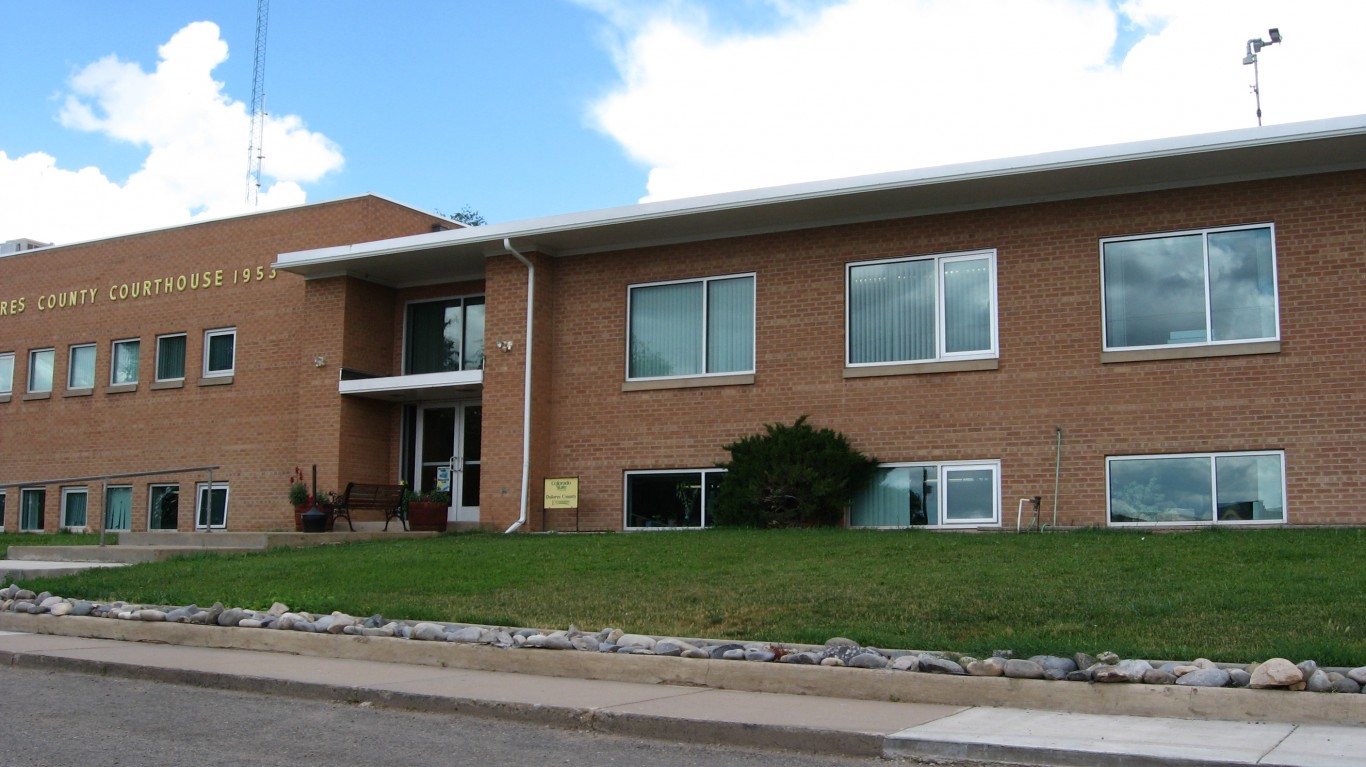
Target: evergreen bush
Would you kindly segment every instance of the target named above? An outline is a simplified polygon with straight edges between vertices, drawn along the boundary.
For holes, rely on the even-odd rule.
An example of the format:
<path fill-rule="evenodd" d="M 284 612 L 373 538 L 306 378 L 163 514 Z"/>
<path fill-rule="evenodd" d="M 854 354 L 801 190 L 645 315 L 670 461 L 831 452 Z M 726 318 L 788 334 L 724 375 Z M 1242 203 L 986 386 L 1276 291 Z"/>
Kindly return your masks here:
<path fill-rule="evenodd" d="M 792 425 L 766 424 L 764 433 L 747 436 L 723 447 L 731 454 L 731 460 L 717 464 L 728 471 L 721 482 L 714 512 L 715 523 L 721 526 L 776 528 L 836 526 L 842 523 L 845 511 L 855 494 L 872 477 L 877 461 L 853 448 L 843 434 L 827 428 L 817 430 L 806 422 L 807 416 L 803 415 Z"/>

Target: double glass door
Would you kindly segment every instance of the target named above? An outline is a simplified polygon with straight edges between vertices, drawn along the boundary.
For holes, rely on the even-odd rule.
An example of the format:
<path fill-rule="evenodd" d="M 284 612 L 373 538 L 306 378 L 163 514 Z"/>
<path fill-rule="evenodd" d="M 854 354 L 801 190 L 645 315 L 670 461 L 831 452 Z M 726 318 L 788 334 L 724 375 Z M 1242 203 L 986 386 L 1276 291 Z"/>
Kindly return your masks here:
<path fill-rule="evenodd" d="M 444 491 L 451 494 L 451 506 L 447 517 L 450 522 L 478 522 L 481 454 L 482 407 L 479 402 L 424 403 L 417 408 L 412 486 L 417 492 Z"/>

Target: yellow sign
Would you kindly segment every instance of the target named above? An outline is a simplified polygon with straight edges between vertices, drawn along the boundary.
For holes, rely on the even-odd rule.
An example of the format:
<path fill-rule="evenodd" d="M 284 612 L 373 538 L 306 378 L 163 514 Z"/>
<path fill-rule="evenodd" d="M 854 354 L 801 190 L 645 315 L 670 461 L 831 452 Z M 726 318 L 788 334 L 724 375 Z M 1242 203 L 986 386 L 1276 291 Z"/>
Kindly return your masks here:
<path fill-rule="evenodd" d="M 571 478 L 545 478 L 544 483 L 544 509 L 578 509 L 578 477 Z"/>

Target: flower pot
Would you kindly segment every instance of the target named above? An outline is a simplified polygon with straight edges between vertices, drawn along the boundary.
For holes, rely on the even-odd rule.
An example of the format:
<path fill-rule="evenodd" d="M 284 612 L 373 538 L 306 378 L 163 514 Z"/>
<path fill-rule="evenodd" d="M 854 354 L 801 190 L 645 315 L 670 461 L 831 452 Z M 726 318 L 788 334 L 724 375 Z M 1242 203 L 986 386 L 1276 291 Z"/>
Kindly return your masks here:
<path fill-rule="evenodd" d="M 305 532 L 304 526 L 303 515 L 312 507 L 312 503 L 298 504 L 294 508 L 294 516 L 295 532 Z M 319 510 L 326 514 L 325 531 L 332 532 L 334 523 L 333 508 L 327 504 L 318 504 Z"/>
<path fill-rule="evenodd" d="M 408 525 L 410 530 L 417 531 L 426 531 L 445 532 L 447 528 L 447 521 L 449 506 L 443 503 L 410 501 L 408 505 Z"/>

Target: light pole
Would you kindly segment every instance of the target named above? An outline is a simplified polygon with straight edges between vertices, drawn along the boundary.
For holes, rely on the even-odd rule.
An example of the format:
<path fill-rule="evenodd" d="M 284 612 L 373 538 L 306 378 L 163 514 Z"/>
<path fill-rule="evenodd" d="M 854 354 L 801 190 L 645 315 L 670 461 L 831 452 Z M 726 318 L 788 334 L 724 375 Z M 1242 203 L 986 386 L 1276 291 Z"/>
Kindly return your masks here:
<path fill-rule="evenodd" d="M 1268 31 L 1270 42 L 1259 38 L 1247 40 L 1246 55 L 1242 63 L 1246 65 L 1250 64 L 1254 66 L 1254 84 L 1251 89 L 1256 99 L 1258 125 L 1262 126 L 1262 112 L 1260 104 L 1258 61 L 1258 54 L 1263 47 L 1283 42 L 1278 28 L 1272 28 Z"/>

